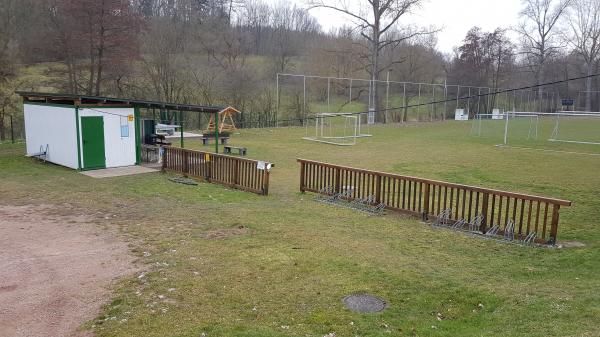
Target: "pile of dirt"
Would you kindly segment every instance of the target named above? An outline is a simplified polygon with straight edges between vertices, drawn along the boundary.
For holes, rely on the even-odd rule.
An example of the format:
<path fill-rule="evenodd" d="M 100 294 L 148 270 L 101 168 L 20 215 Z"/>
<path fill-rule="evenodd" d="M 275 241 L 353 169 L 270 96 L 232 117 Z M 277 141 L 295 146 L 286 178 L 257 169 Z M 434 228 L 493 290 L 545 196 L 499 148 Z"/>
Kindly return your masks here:
<path fill-rule="evenodd" d="M 100 307 L 110 299 L 109 286 L 118 278 L 135 272 L 136 268 L 133 264 L 134 257 L 130 254 L 126 244 L 117 240 L 115 236 L 99 230 L 85 215 L 70 214 L 64 210 L 57 214 L 55 206 L 0 206 L 0 308 L 0 336 L 22 337 L 65 336 L 88 336 L 86 332 L 78 331 L 79 326 L 97 315 Z"/>

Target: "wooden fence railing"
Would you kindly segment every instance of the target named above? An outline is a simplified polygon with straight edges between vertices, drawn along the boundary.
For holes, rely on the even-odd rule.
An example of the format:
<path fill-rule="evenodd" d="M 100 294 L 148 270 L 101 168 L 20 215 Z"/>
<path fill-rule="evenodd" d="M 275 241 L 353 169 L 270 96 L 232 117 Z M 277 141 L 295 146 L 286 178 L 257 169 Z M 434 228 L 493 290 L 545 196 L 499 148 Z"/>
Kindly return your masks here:
<path fill-rule="evenodd" d="M 383 203 L 387 209 L 394 210 L 419 216 L 425 220 L 435 218 L 444 210 L 451 209 L 451 220 L 466 219 L 468 222 L 480 214 L 484 217 L 479 230 L 484 233 L 491 227 L 498 225 L 498 234 L 502 235 L 508 223 L 513 220 L 515 237 L 522 239 L 532 232 L 536 232 L 536 242 L 555 243 L 559 221 L 559 211 L 561 206 L 571 206 L 570 201 L 503 191 L 426 179 L 348 167 L 308 160 L 297 159 L 301 166 L 300 181 L 300 190 L 321 193 L 343 193 L 347 199 L 365 199 L 373 195 L 375 204 Z"/>
<path fill-rule="evenodd" d="M 203 179 L 208 182 L 221 184 L 230 187 L 262 195 L 268 195 L 269 187 L 270 163 L 224 155 L 178 148 L 170 147 L 164 147 L 163 160 L 163 170 L 178 172 L 184 175 Z"/>

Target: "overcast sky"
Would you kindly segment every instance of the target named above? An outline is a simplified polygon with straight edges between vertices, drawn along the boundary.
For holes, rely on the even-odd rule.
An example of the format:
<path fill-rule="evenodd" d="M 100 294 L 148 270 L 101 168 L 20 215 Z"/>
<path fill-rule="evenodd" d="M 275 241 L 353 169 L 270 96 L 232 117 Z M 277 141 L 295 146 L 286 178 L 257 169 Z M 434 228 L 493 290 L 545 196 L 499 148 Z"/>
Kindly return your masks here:
<path fill-rule="evenodd" d="M 446 53 L 451 53 L 454 47 L 460 45 L 468 30 L 474 26 L 478 26 L 487 31 L 492 31 L 498 27 L 508 28 L 517 24 L 521 4 L 521 0 L 426 0 L 425 5 L 402 21 L 407 22 L 424 26 L 433 25 L 443 29 L 438 35 L 438 49 Z M 327 31 L 332 27 L 339 26 L 350 22 L 341 14 L 324 9 L 313 9 L 310 13 L 318 19 L 323 28 Z M 289 0 L 301 6 L 305 6 L 304 0 Z M 272 3 L 286 0 L 267 0 Z M 359 0 L 345 0 L 350 2 Z"/>

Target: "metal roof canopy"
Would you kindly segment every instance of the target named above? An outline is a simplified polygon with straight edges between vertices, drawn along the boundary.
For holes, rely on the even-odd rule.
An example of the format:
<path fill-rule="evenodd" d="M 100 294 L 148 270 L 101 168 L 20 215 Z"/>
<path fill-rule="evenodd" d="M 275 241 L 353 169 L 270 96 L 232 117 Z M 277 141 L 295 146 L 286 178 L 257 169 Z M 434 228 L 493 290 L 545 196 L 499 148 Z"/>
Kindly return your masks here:
<path fill-rule="evenodd" d="M 204 113 L 217 113 L 227 108 L 223 106 L 207 106 L 171 103 L 158 101 L 153 101 L 123 98 L 116 98 L 96 96 L 91 96 L 71 94 L 47 93 L 34 92 L 16 91 L 16 93 L 23 97 L 24 102 L 39 103 L 46 103 L 61 104 L 85 107 L 87 105 L 125 106 L 144 108 L 151 108 Z"/>

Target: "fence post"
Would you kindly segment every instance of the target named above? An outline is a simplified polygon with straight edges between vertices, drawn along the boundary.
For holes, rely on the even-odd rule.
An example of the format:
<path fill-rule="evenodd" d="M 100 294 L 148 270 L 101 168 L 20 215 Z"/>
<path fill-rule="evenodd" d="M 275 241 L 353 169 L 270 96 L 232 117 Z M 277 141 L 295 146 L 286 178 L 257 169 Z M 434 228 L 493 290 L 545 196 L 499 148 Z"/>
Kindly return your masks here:
<path fill-rule="evenodd" d="M 430 184 L 425 182 L 424 185 L 424 201 L 422 216 L 422 220 L 427 222 L 428 218 L 430 202 Z"/>
<path fill-rule="evenodd" d="M 336 193 L 340 193 L 342 189 L 340 185 L 341 185 L 341 168 L 337 167 L 336 166 L 335 187 L 335 191 Z"/>
<path fill-rule="evenodd" d="M 483 218 L 483 219 L 479 228 L 480 232 L 485 233 L 487 229 L 488 208 L 489 198 L 489 194 L 484 192 L 483 196 L 481 214 Z"/>
<path fill-rule="evenodd" d="M 160 155 L 160 150 L 163 149 L 162 163 L 161 170 L 163 172 L 164 172 L 167 166 L 166 164 L 169 157 L 169 148 L 165 147 L 159 147 L 159 157 Z"/>
<path fill-rule="evenodd" d="M 235 168 L 234 173 L 234 184 L 235 186 L 239 186 L 239 172 L 240 160 L 236 160 Z"/>
<path fill-rule="evenodd" d="M 262 194 L 266 196 L 267 194 L 268 196 L 269 188 L 269 183 L 270 171 L 265 168 L 264 172 L 263 181 L 263 192 Z"/>
<path fill-rule="evenodd" d="M 300 190 L 303 194 L 305 191 L 305 169 L 306 163 L 301 161 L 300 164 L 301 164 L 300 177 Z"/>
<path fill-rule="evenodd" d="M 548 244 L 556 244 L 557 236 L 557 231 L 559 219 L 559 215 L 560 205 L 558 204 L 553 204 L 552 217 L 551 228 L 550 233 L 550 237 L 548 241 Z"/>
<path fill-rule="evenodd" d="M 214 156 L 208 153 L 205 154 L 205 164 L 206 172 L 205 170 L 206 175 L 205 180 L 208 182 L 212 181 L 211 180 L 212 174 L 212 170 L 214 158 Z M 206 160 L 207 158 L 208 160 L 207 162 Z"/>
<path fill-rule="evenodd" d="M 381 175 L 378 174 L 376 179 L 376 183 L 375 200 L 376 204 L 377 204 L 381 203 L 381 181 L 382 183 Z"/>
<path fill-rule="evenodd" d="M 183 176 L 186 177 L 188 176 L 188 152 L 184 150 L 182 150 L 183 162 Z"/>

